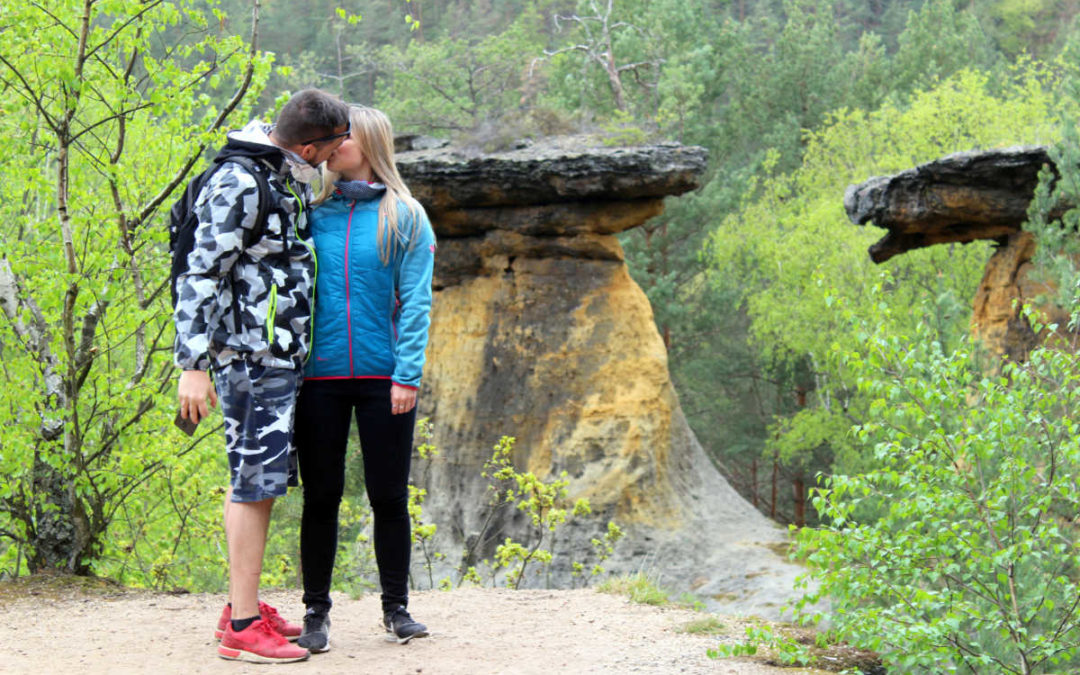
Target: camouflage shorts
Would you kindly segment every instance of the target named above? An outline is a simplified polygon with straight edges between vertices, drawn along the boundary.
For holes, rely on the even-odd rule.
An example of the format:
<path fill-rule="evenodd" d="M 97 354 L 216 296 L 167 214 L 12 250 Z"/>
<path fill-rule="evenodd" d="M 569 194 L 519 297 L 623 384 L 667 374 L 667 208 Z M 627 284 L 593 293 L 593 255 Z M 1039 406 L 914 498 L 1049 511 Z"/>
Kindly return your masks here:
<path fill-rule="evenodd" d="M 215 366 L 215 383 L 225 422 L 226 447 L 231 472 L 232 502 L 254 502 L 286 495 L 287 487 L 297 485 L 297 460 L 292 440 L 295 406 L 300 380 L 300 371 L 262 366 L 240 359 L 223 366 Z"/>

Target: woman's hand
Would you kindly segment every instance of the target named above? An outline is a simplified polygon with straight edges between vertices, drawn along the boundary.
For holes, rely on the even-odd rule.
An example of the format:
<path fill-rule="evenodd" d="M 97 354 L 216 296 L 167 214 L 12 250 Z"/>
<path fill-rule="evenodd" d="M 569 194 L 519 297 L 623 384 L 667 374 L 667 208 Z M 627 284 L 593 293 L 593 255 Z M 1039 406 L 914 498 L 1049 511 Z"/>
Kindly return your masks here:
<path fill-rule="evenodd" d="M 216 407 L 218 398 L 207 372 L 199 370 L 185 370 L 180 377 L 178 391 L 181 418 L 189 419 L 196 424 L 202 419 L 209 415 L 207 401 L 209 397 L 209 407 Z"/>
<path fill-rule="evenodd" d="M 412 410 L 416 405 L 417 391 L 397 384 L 392 384 L 390 397 L 391 401 L 392 414 L 405 414 Z"/>

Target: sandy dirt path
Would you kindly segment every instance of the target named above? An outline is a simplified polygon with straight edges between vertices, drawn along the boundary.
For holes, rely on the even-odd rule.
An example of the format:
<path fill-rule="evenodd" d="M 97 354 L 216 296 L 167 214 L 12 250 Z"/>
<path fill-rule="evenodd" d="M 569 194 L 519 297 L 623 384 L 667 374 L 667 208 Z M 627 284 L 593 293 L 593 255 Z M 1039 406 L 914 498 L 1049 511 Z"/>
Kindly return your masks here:
<path fill-rule="evenodd" d="M 85 596 L 73 594 L 56 598 L 43 594 L 0 599 L 0 620 L 12 630 L 0 645 L 0 672 L 61 674 L 110 673 L 318 673 L 366 673 L 444 675 L 509 674 L 519 675 L 592 674 L 734 674 L 738 675 L 812 673 L 821 671 L 772 668 L 749 660 L 709 660 L 705 651 L 728 637 L 686 634 L 679 629 L 706 614 L 675 608 L 633 604 L 623 597 L 586 590 L 550 591 L 512 591 L 500 589 L 461 589 L 450 592 L 417 592 L 409 605 L 415 617 L 428 625 L 433 636 L 404 645 L 386 641 L 379 620 L 379 602 L 373 593 L 356 600 L 338 596 L 332 613 L 331 650 L 298 664 L 263 665 L 243 664 L 218 659 L 212 633 L 224 596 L 200 594 L 160 595 L 126 591 Z M 264 596 L 289 619 L 298 622 L 302 611 L 297 591 L 271 591 Z"/>

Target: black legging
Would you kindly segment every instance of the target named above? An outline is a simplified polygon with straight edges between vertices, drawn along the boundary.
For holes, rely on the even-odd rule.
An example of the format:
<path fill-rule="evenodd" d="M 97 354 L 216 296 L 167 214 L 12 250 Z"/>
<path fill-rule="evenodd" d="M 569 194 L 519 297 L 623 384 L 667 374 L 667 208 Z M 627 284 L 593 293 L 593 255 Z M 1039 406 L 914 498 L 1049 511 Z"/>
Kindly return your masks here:
<path fill-rule="evenodd" d="M 351 415 L 355 415 L 363 458 L 364 480 L 374 519 L 374 547 L 382 591 L 383 610 L 407 603 L 411 540 L 407 485 L 409 475 L 416 408 L 407 414 L 391 415 L 390 381 L 383 379 L 355 379 L 350 380 L 308 380 L 303 383 L 297 405 L 295 434 L 304 499 L 301 526 L 301 553 L 304 589 L 303 602 L 309 608 L 328 610 L 332 604 L 329 593 L 337 546 L 338 512 L 344 488 L 346 448 Z"/>

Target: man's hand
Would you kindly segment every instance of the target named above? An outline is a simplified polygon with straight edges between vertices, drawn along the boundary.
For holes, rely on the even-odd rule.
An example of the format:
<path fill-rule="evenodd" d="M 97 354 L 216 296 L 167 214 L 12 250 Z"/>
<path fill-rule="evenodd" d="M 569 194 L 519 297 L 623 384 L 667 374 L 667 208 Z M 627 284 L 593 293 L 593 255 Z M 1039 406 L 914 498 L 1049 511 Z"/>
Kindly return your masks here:
<path fill-rule="evenodd" d="M 392 414 L 405 414 L 412 410 L 416 405 L 417 391 L 412 389 L 395 384 L 391 385 L 391 400 Z"/>
<path fill-rule="evenodd" d="M 207 372 L 199 370 L 185 370 L 180 377 L 178 391 L 181 418 L 189 419 L 196 424 L 202 419 L 209 415 L 209 408 L 217 405 L 217 395 Z M 209 407 L 206 402 L 209 398 Z"/>

